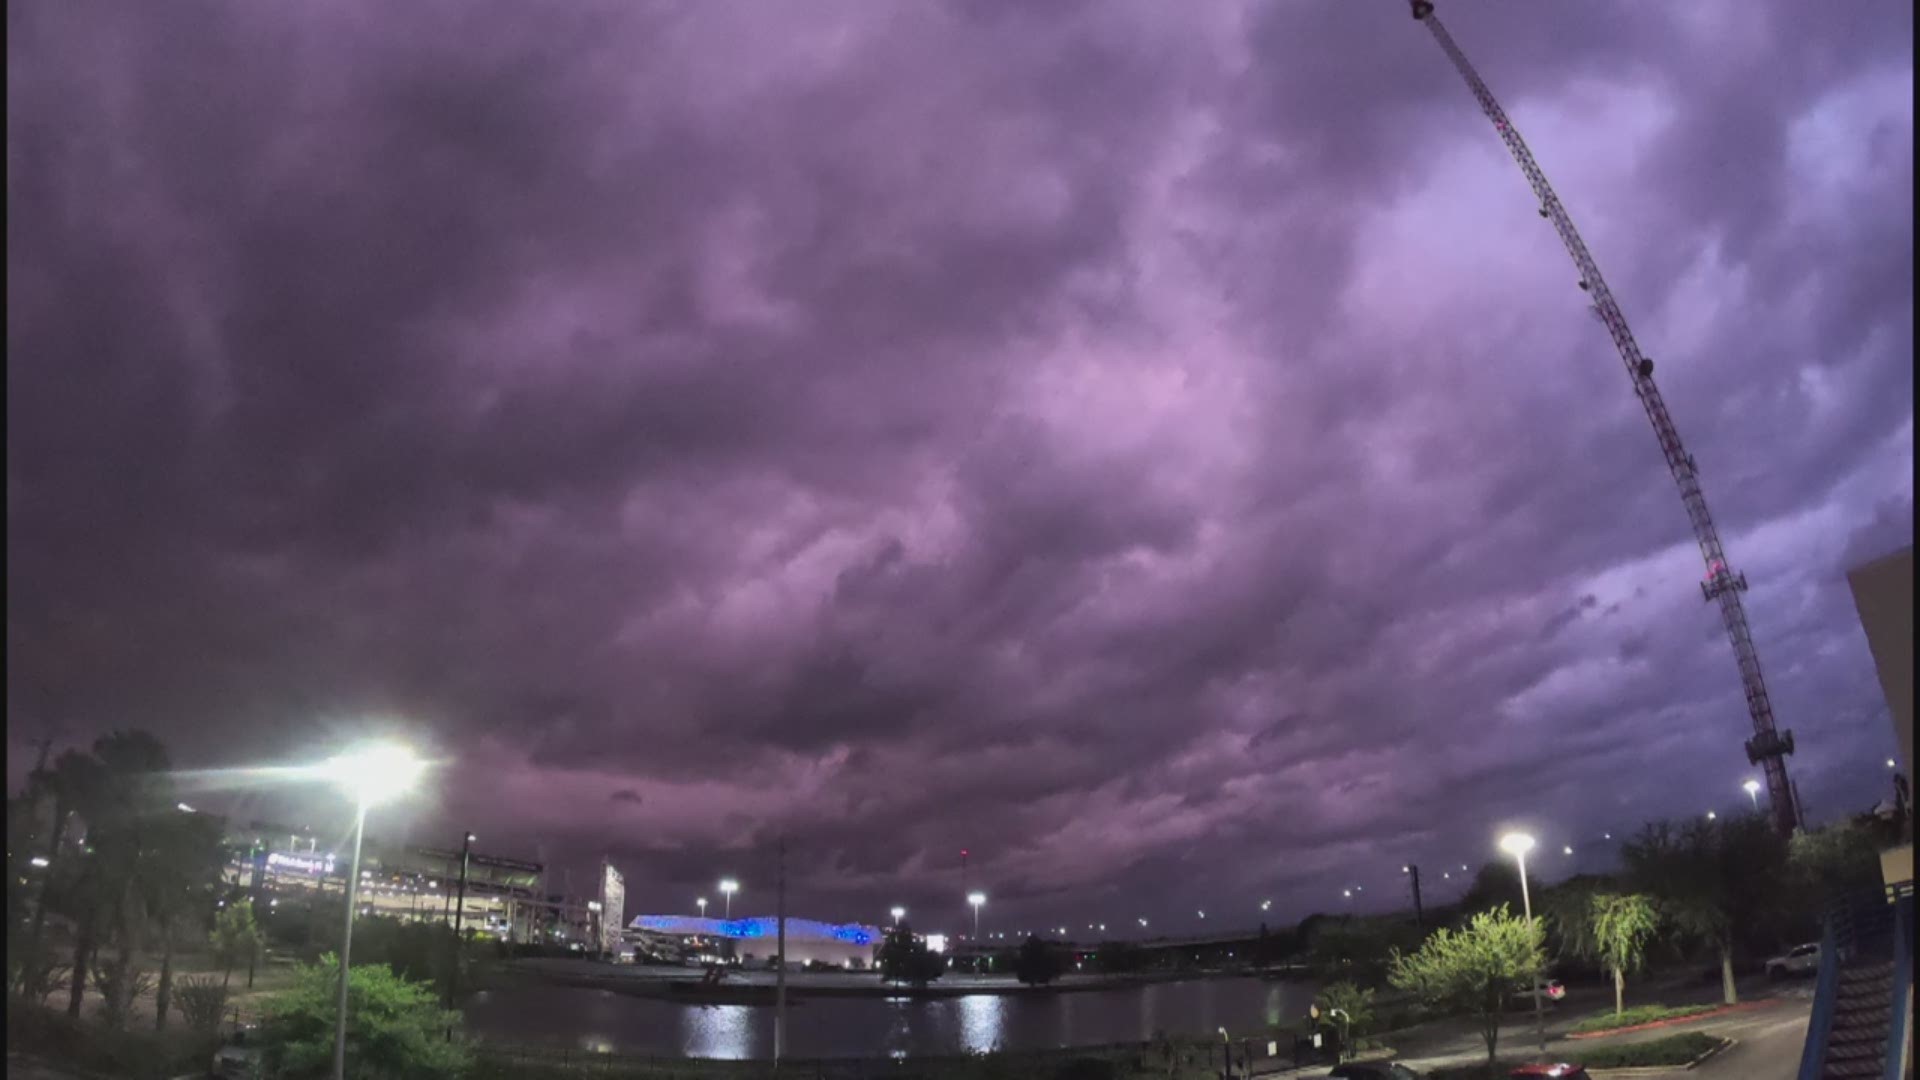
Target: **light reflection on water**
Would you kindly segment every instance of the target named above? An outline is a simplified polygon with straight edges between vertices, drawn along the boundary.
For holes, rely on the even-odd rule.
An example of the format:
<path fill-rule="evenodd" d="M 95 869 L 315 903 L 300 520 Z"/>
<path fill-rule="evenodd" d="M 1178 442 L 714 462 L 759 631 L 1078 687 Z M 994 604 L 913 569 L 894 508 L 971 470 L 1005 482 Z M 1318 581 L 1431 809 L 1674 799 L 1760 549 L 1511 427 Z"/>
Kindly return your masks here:
<path fill-rule="evenodd" d="M 1162 1029 L 1171 1034 L 1207 1034 L 1222 1025 L 1239 1032 L 1304 1014 L 1313 992 L 1309 983 L 1219 979 L 1033 996 L 972 995 L 955 998 L 806 998 L 790 1002 L 788 1052 L 794 1058 L 890 1057 L 1046 1048 L 1149 1040 Z M 616 1054 L 733 1059 L 771 1058 L 774 1016 L 769 1006 L 700 1005 L 593 990 L 531 984 L 498 988 L 467 1003 L 468 1030 L 483 1040 L 514 1043 L 543 1043 Z"/>

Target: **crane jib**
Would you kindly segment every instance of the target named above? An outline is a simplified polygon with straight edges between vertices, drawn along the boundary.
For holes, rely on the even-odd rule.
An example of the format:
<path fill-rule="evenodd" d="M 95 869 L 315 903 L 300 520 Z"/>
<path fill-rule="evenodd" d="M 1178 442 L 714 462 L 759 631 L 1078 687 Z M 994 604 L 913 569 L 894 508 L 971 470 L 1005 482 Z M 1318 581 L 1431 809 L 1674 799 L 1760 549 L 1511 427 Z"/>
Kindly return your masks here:
<path fill-rule="evenodd" d="M 1575 226 L 1527 146 L 1490 90 L 1439 20 L 1432 0 L 1410 0 L 1412 16 L 1426 26 L 1466 84 L 1521 170 L 1538 203 L 1539 215 L 1552 223 L 1578 273 L 1577 286 L 1590 297 L 1593 310 L 1606 327 L 1648 417 L 1679 492 L 1708 572 L 1700 585 L 1704 601 L 1717 603 L 1738 667 L 1754 733 L 1744 747 L 1750 762 L 1765 770 L 1773 820 L 1778 830 L 1789 834 L 1803 823 L 1795 792 L 1786 772 L 1785 757 L 1795 752 L 1792 733 L 1776 730 L 1769 696 L 1740 596 L 1747 588 L 1746 577 L 1731 570 L 1698 481 L 1694 460 L 1687 452 L 1653 377 L 1653 361 L 1642 355 L 1623 314 Z"/>

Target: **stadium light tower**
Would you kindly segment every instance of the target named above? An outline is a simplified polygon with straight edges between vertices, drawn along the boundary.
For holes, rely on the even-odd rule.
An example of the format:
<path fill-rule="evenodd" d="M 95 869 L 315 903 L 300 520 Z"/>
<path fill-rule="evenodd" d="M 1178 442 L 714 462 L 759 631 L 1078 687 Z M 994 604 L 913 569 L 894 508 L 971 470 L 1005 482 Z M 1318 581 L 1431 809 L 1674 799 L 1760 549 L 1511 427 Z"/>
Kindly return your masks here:
<path fill-rule="evenodd" d="M 894 926 L 898 927 L 902 919 L 906 914 L 906 909 L 902 906 L 893 906 L 890 911 Z"/>
<path fill-rule="evenodd" d="M 977 941 L 979 934 L 980 909 L 988 901 L 985 893 L 976 891 L 968 894 L 967 899 L 973 910 L 974 922 L 973 936 Z"/>
<path fill-rule="evenodd" d="M 729 922 L 731 918 L 731 898 L 739 888 L 738 882 L 730 878 L 720 880 L 718 887 L 725 899 L 725 917 Z"/>

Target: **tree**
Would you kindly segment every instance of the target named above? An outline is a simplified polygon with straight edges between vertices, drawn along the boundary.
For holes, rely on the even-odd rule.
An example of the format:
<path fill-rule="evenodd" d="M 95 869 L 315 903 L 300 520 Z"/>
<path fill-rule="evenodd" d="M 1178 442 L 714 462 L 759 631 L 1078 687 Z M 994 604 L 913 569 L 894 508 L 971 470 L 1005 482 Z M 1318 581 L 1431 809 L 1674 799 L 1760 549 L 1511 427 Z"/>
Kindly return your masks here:
<path fill-rule="evenodd" d="M 903 923 L 888 930 L 877 957 L 876 966 L 883 981 L 896 983 L 909 982 L 918 987 L 924 987 L 944 973 L 945 965 L 940 956 L 929 949 L 925 941 L 915 936 L 909 924 Z"/>
<path fill-rule="evenodd" d="M 1323 1014 L 1331 1015 L 1337 1010 L 1344 1018 L 1344 1029 L 1350 1038 L 1356 1038 L 1370 1032 L 1373 1025 L 1375 990 L 1361 988 L 1349 981 L 1340 981 L 1325 987 L 1316 997 L 1315 1001 Z"/>
<path fill-rule="evenodd" d="M 1787 847 L 1763 816 L 1753 815 L 1725 821 L 1694 820 L 1678 826 L 1667 822 L 1652 823 L 1622 848 L 1622 858 L 1634 888 L 1655 898 L 1660 918 L 1681 933 L 1714 949 L 1719 954 L 1725 1003 L 1738 1001 L 1732 958 L 1741 938 L 1763 939 L 1787 911 L 1773 900 L 1782 882 L 1788 880 Z"/>
<path fill-rule="evenodd" d="M 219 910 L 210 939 L 210 944 L 215 957 L 223 966 L 223 990 L 229 985 L 233 967 L 243 959 L 250 959 L 261 946 L 264 937 L 256 923 L 251 901 L 236 901 Z"/>
<path fill-rule="evenodd" d="M 155 1030 L 164 1029 L 172 1000 L 174 951 L 182 924 L 203 925 L 211 909 L 225 858 L 218 821 L 204 814 L 176 812 L 160 817 L 152 836 L 153 856 L 142 875 L 140 889 L 162 937 L 162 961 L 155 1001 Z"/>
<path fill-rule="evenodd" d="M 1510 860 L 1497 860 L 1485 864 L 1479 869 L 1458 904 L 1460 910 L 1470 915 L 1519 901 L 1523 897 L 1517 866 Z"/>
<path fill-rule="evenodd" d="M 1491 911 L 1475 914 L 1463 928 L 1437 930 L 1413 955 L 1393 954 L 1389 979 L 1394 987 L 1414 994 L 1431 1004 L 1463 1010 L 1476 1018 L 1487 1048 L 1489 1068 L 1494 1063 L 1502 1012 L 1516 985 L 1528 985 L 1539 978 L 1545 962 L 1543 938 L 1539 925 L 1512 915 L 1504 904 Z"/>
<path fill-rule="evenodd" d="M 1639 970 L 1645 960 L 1646 945 L 1658 927 L 1659 917 L 1651 899 L 1639 894 L 1601 894 L 1591 897 L 1590 941 L 1593 955 L 1609 969 L 1613 977 L 1616 999 L 1616 1015 L 1624 1012 L 1624 977 L 1627 972 Z"/>
<path fill-rule="evenodd" d="M 460 1021 L 460 1013 L 442 1009 L 430 988 L 401 979 L 383 965 L 353 966 L 348 982 L 347 1075 L 403 1077 L 426 1079 L 459 1077 L 470 1058 L 464 1041 L 447 1035 Z M 326 1077 L 332 1063 L 338 983 L 338 958 L 329 953 L 314 964 L 297 967 L 293 987 L 270 1001 L 263 1029 L 269 1073 L 292 1080 Z"/>
<path fill-rule="evenodd" d="M 1030 936 L 1019 950 L 1014 966 L 1016 976 L 1019 982 L 1025 985 L 1045 985 L 1051 983 L 1061 972 L 1063 964 L 1058 953 L 1035 936 Z"/>

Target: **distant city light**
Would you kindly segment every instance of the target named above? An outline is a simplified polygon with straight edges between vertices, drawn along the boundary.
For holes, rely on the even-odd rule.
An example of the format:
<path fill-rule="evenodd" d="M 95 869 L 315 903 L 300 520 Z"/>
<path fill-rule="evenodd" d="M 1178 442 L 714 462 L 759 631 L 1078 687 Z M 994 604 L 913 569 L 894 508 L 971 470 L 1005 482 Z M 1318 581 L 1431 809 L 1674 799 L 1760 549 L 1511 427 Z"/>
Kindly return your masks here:
<path fill-rule="evenodd" d="M 1342 891 L 1345 898 L 1351 899 L 1353 895 L 1353 890 L 1347 889 Z"/>
<path fill-rule="evenodd" d="M 1573 848 L 1569 845 L 1563 846 L 1563 854 L 1569 856 L 1573 855 Z"/>
<path fill-rule="evenodd" d="M 1267 911 L 1271 908 L 1272 901 L 1270 900 L 1263 900 L 1260 905 L 1260 910 Z"/>
<path fill-rule="evenodd" d="M 1715 820 L 1717 816 L 1715 812 L 1710 809 L 1706 814 L 1706 818 L 1709 820 Z"/>
<path fill-rule="evenodd" d="M 196 813 L 195 809 L 189 805 L 183 802 L 177 804 L 177 810 L 187 813 Z"/>
<path fill-rule="evenodd" d="M 36 868 L 45 868 L 50 865 L 49 860 L 41 856 L 34 856 L 29 861 L 30 865 Z"/>

